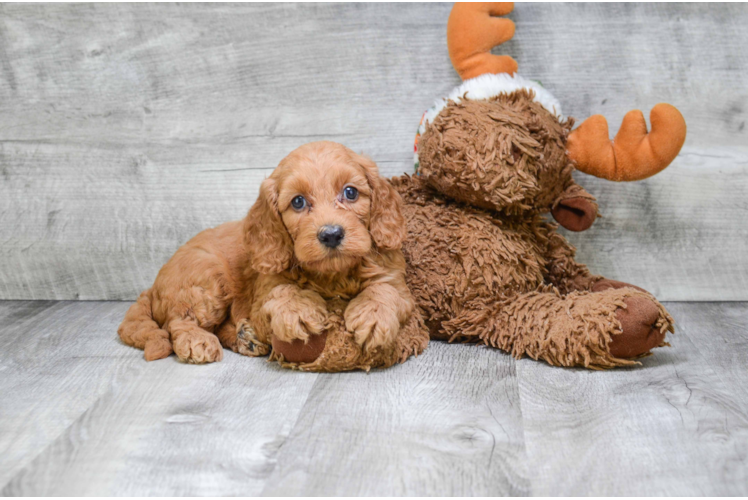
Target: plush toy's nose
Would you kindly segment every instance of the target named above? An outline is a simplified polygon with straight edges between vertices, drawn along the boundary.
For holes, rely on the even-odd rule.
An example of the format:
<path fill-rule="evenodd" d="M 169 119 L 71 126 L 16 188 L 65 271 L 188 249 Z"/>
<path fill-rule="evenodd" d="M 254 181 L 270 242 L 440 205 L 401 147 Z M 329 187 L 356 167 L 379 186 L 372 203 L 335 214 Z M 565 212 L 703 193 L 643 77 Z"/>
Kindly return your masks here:
<path fill-rule="evenodd" d="M 324 245 L 330 248 L 334 248 L 338 247 L 344 238 L 345 232 L 342 226 L 338 225 L 325 225 L 318 231 L 318 240 Z"/>

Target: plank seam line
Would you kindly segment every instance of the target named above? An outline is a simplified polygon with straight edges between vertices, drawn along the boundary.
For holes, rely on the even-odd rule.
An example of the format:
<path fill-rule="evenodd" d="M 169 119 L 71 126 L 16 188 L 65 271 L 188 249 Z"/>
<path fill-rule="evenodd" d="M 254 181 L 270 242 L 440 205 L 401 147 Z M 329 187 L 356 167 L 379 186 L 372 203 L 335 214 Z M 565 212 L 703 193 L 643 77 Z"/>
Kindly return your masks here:
<path fill-rule="evenodd" d="M 283 448 L 288 440 L 292 436 L 294 431 L 298 425 L 304 411 L 307 406 L 310 397 L 314 389 L 318 385 L 320 373 L 314 373 L 315 377 L 314 382 L 307 395 L 302 405 L 299 410 L 297 417 L 289 430 L 288 436 L 283 441 L 278 448 L 275 457 L 275 463 L 267 478 L 269 479 L 277 467 L 278 463 L 278 458 L 281 454 Z M 259 496 L 266 496 L 265 491 L 267 488 L 267 479 Z"/>

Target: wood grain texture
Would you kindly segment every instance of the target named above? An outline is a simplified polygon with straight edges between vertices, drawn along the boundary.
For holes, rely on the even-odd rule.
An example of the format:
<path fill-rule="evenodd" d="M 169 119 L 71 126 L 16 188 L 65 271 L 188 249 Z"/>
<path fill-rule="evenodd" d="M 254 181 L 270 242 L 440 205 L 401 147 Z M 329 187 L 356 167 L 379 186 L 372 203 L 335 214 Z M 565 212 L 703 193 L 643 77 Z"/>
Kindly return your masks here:
<path fill-rule="evenodd" d="M 421 356 L 395 368 L 368 373 L 304 374 L 228 352 L 221 363 L 204 366 L 179 364 L 174 357 L 146 364 L 141 352 L 116 342 L 114 328 L 128 304 L 97 302 L 0 302 L 0 494 L 7 495 L 413 495 L 748 495 L 748 393 L 745 388 L 748 371 L 744 348 L 748 341 L 748 303 L 666 303 L 679 324 L 670 349 L 660 349 L 640 367 L 599 372 L 556 368 L 527 359 L 515 361 L 499 350 L 434 342 Z"/>
<path fill-rule="evenodd" d="M 142 367 L 138 356 L 133 351 L 117 341 L 116 329 L 129 304 L 122 303 L 76 302 L 36 302 L 0 302 L 0 470 L 0 488 L 76 421 L 104 394 L 120 382 L 136 375 Z"/>
<path fill-rule="evenodd" d="M 748 451 L 748 403 L 743 385 L 748 375 L 746 364 L 735 365 L 725 346 L 713 353 L 715 326 L 722 326 L 719 336 L 726 343 L 741 345 L 748 341 L 748 304 L 667 304 L 676 319 L 676 335 L 670 339 L 673 348 L 656 350 L 653 356 L 642 360 L 642 367 L 598 373 L 579 369 L 557 369 L 538 363 L 518 362 L 517 372 L 528 460 L 532 465 L 531 491 L 536 495 L 647 496 L 745 496 L 748 492 L 748 469 L 745 462 Z M 725 308 L 733 314 L 725 318 Z"/>
<path fill-rule="evenodd" d="M 491 349 L 434 342 L 418 359 L 382 372 L 330 375 L 317 380 L 292 434 L 278 456 L 278 464 L 263 491 L 263 495 L 280 496 L 314 495 L 335 496 L 521 496 L 529 494 L 525 457 L 524 438 L 514 362 L 510 357 Z"/>
<path fill-rule="evenodd" d="M 159 268 L 179 246 L 200 230 L 244 215 L 256 197 L 259 181 L 294 147 L 313 140 L 333 139 L 372 156 L 388 176 L 411 171 L 412 141 L 422 111 L 459 82 L 449 63 L 444 35 L 450 4 L 288 4 L 270 5 L 80 4 L 58 5 L 5 4 L 0 10 L 0 299 L 132 299 L 152 282 Z M 683 152 L 665 173 L 640 183 L 614 184 L 578 174 L 579 181 L 598 197 L 604 217 L 589 232 L 569 236 L 594 272 L 643 286 L 665 300 L 748 300 L 748 228 L 744 193 L 748 188 L 748 91 L 747 4 L 518 4 L 512 16 L 518 26 L 515 38 L 495 51 L 516 57 L 522 75 L 540 81 L 560 99 L 567 115 L 583 118 L 597 112 L 607 115 L 613 134 L 626 111 L 667 101 L 681 108 L 690 130 Z"/>
<path fill-rule="evenodd" d="M 247 358 L 227 351 L 222 363 L 200 366 L 182 364 L 174 357 L 147 364 L 139 351 L 117 342 L 116 328 L 129 304 L 86 302 L 57 303 L 0 302 L 0 318 L 14 315 L 23 318 L 2 331 L 3 348 L 0 360 L 3 376 L 0 393 L 0 489 L 3 495 L 252 495 L 260 493 L 275 465 L 275 458 L 304 405 L 317 375 L 295 373 L 261 359 Z"/>
<path fill-rule="evenodd" d="M 698 351 L 699 356 L 704 359 L 732 390 L 731 397 L 738 399 L 744 407 L 748 404 L 748 384 L 746 384 L 746 366 L 748 366 L 748 311 L 744 303 L 712 303 L 705 307 L 691 303 L 671 303 L 668 307 L 672 315 L 677 318 L 679 331 L 685 333 L 683 342 L 689 342 L 689 348 Z"/>

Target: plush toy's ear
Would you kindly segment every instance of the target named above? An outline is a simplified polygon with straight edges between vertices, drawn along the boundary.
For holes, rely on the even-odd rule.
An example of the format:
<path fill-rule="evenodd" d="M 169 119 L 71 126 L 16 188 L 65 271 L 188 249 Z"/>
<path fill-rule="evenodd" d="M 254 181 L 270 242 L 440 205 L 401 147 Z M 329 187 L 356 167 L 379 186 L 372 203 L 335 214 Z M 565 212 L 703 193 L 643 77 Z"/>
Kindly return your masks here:
<path fill-rule="evenodd" d="M 555 202 L 551 210 L 551 214 L 560 225 L 568 230 L 578 232 L 583 231 L 591 227 L 598 216 L 598 206 L 595 198 L 580 186 L 574 183 L 563 192 Z"/>
<path fill-rule="evenodd" d="M 250 209 L 244 221 L 245 244 L 250 254 L 251 264 L 256 271 L 263 274 L 277 274 L 289 268 L 293 257 L 293 243 L 282 221 L 277 205 L 278 194 L 276 182 L 273 178 L 267 178 L 261 185 L 258 199 Z"/>
<path fill-rule="evenodd" d="M 491 49 L 495 46 L 501 44 L 512 38 L 515 32 L 515 25 L 511 20 L 492 16 L 506 15 L 513 10 L 513 2 L 456 2 L 453 7 L 447 25 L 447 41 L 450 58 L 455 69 L 464 81 L 485 74 L 507 73 L 511 74 L 516 73 L 518 66 L 515 60 L 508 56 L 491 55 Z"/>
<path fill-rule="evenodd" d="M 641 111 L 635 110 L 627 113 L 614 140 L 610 142 L 606 118 L 600 115 L 595 115 L 587 119 L 569 135 L 567 146 L 567 155 L 576 162 L 577 169 L 588 174 L 614 181 L 633 181 L 647 178 L 661 171 L 675 159 L 684 143 L 686 136 L 686 123 L 680 112 L 675 107 L 661 102 L 653 108 L 650 114 L 650 119 L 652 130 L 648 133 L 645 121 Z"/>
<path fill-rule="evenodd" d="M 406 227 L 404 218 L 402 214 L 402 200 L 399 194 L 392 186 L 388 180 L 380 176 L 375 162 L 364 156 L 352 153 L 352 159 L 364 169 L 371 191 L 370 225 L 369 230 L 373 240 L 377 247 L 384 250 L 391 250 L 400 249 L 406 233 Z"/>

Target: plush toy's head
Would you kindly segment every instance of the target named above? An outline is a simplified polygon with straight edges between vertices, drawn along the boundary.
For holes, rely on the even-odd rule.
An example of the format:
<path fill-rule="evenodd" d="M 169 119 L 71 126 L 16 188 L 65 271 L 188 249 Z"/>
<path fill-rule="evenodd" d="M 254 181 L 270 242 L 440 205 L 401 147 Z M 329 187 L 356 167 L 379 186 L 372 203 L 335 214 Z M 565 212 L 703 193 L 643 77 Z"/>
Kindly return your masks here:
<path fill-rule="evenodd" d="M 571 127 L 571 122 L 559 119 L 533 100 L 533 90 L 521 89 L 507 94 L 501 94 L 482 100 L 463 99 L 458 102 L 450 101 L 429 124 L 419 142 L 419 172 L 425 181 L 444 194 L 461 201 L 480 207 L 497 210 L 513 215 L 536 210 L 549 211 L 556 200 L 573 181 L 571 175 L 573 167 L 566 155 L 566 139 Z"/>
<path fill-rule="evenodd" d="M 628 113 L 614 142 L 609 140 L 607 123 L 601 115 L 593 116 L 572 132 L 573 120 L 564 118 L 560 105 L 553 95 L 537 83 L 514 74 L 518 65 L 511 57 L 490 55 L 491 46 L 510 40 L 514 33 L 514 24 L 509 20 L 490 16 L 510 13 L 514 5 L 510 3 L 456 3 L 448 23 L 448 45 L 453 65 L 465 81 L 447 97 L 438 101 L 423 117 L 416 146 L 418 172 L 424 181 L 442 193 L 457 200 L 510 215 L 550 211 L 559 223 L 571 230 L 586 230 L 597 217 L 597 207 L 592 196 L 574 183 L 571 175 L 575 168 L 595 176 L 618 181 L 639 180 L 653 175 L 666 167 L 677 155 L 685 139 L 685 123 L 678 110 L 667 104 L 658 104 L 651 112 L 652 132 L 648 133 L 641 111 Z"/>

